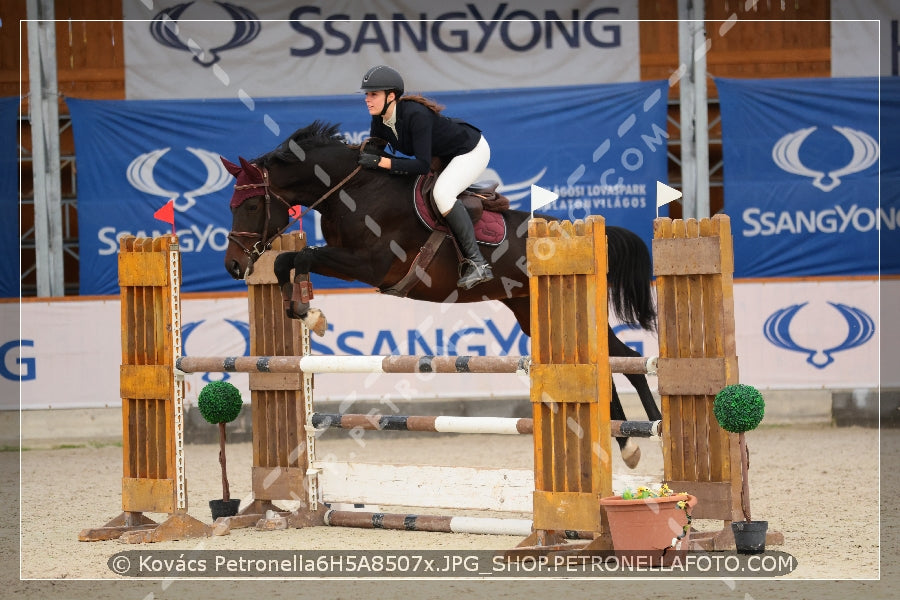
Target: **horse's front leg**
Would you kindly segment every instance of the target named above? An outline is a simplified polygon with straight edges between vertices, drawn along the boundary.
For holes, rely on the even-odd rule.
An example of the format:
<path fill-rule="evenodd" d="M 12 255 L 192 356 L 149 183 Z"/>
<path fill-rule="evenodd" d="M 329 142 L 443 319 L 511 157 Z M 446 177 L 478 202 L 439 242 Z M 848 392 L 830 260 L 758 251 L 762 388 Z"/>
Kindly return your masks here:
<path fill-rule="evenodd" d="M 313 289 L 309 282 L 309 273 L 315 273 L 347 280 L 357 280 L 370 283 L 374 281 L 375 271 L 370 261 L 348 249 L 325 247 L 309 247 L 296 252 L 283 252 L 274 260 L 274 271 L 284 299 L 286 313 L 289 318 L 302 320 L 307 326 L 319 336 L 323 336 L 327 327 L 327 322 L 322 312 L 318 309 L 309 307 Z"/>
<path fill-rule="evenodd" d="M 308 268 L 295 270 L 295 275 L 291 277 L 294 263 L 299 259 L 303 251 L 298 252 L 286 252 L 279 255 L 274 262 L 274 271 L 282 296 L 285 313 L 288 318 L 302 320 L 309 329 L 321 337 L 327 331 L 327 322 L 321 310 L 309 307 L 313 295 Z M 300 263 L 302 267 L 307 261 L 301 259 Z"/>

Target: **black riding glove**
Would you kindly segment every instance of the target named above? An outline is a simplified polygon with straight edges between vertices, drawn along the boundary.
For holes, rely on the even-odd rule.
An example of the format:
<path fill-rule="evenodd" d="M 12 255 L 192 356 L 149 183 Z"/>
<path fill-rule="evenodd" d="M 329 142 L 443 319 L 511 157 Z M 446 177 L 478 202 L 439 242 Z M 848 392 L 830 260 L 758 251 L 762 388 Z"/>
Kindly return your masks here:
<path fill-rule="evenodd" d="M 362 153 L 358 160 L 358 164 L 364 168 L 373 169 L 378 168 L 378 164 L 381 158 L 379 155 L 366 153 Z"/>

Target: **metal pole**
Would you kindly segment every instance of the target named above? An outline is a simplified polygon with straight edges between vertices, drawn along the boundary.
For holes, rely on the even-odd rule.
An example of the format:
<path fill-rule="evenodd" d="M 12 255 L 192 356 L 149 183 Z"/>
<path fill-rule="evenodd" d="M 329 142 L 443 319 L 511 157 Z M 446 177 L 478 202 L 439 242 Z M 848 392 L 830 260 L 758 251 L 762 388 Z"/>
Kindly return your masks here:
<path fill-rule="evenodd" d="M 682 192 L 682 218 L 691 218 L 695 211 L 696 189 L 696 143 L 694 115 L 694 97 L 695 89 L 692 84 L 693 72 L 693 55 L 691 43 L 691 18 L 693 18 L 693 0 L 678 0 L 678 26 L 679 64 L 686 69 L 680 80 L 680 101 L 679 112 L 681 147 Z"/>
<path fill-rule="evenodd" d="M 708 99 L 706 75 L 706 56 L 708 49 L 705 28 L 705 0 L 694 0 L 695 20 L 693 24 L 692 47 L 693 45 L 694 125 L 696 160 L 695 218 L 700 219 L 710 217 L 709 187 L 708 106 Z"/>
<path fill-rule="evenodd" d="M 54 0 L 27 0 L 30 109 L 31 116 L 35 225 L 37 291 L 39 297 L 64 296 L 64 279 L 62 233 L 58 99 L 54 11 Z"/>
<path fill-rule="evenodd" d="M 703 218 L 709 216 L 709 178 L 706 67 L 705 5 L 703 0 L 678 0 L 679 25 L 679 62 L 687 69 L 680 82 L 680 111 L 683 208 L 683 218 Z"/>

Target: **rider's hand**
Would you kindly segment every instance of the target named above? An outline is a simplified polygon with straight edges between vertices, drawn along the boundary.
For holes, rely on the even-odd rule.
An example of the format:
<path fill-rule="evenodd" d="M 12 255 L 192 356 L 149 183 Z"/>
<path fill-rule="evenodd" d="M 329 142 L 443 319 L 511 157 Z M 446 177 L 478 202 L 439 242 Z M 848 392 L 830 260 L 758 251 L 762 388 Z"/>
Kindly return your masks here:
<path fill-rule="evenodd" d="M 378 168 L 378 164 L 382 156 L 366 153 L 362 153 L 358 160 L 358 164 L 364 168 L 373 169 Z"/>

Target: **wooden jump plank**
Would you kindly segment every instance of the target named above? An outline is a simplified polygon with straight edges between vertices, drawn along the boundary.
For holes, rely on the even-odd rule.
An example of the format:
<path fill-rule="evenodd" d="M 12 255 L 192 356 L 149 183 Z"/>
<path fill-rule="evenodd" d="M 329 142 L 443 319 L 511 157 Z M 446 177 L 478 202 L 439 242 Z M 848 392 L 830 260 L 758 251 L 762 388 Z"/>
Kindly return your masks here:
<path fill-rule="evenodd" d="M 531 513 L 533 508 L 534 474 L 533 469 L 498 469 L 481 467 L 416 465 L 392 465 L 335 461 L 315 461 L 312 467 L 320 471 L 319 477 L 325 502 L 356 503 L 424 508 L 463 509 Z M 659 482 L 650 477 L 623 474 L 616 476 L 616 487 L 636 489 L 640 485 L 656 486 Z M 593 531 L 592 527 L 562 527 L 562 529 L 581 529 Z M 593 505 L 593 513 L 599 513 L 596 498 Z M 565 503 L 553 503 L 553 506 L 564 506 Z"/>

